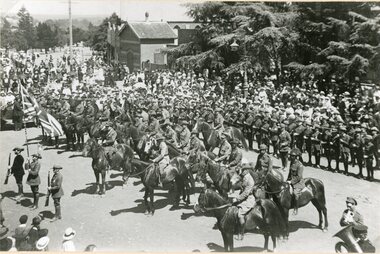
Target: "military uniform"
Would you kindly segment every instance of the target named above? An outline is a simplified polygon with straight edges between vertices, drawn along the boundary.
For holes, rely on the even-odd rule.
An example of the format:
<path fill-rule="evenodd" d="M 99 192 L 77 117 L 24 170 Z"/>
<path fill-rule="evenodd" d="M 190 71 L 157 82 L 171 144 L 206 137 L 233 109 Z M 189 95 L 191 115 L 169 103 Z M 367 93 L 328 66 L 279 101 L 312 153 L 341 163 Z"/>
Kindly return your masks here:
<path fill-rule="evenodd" d="M 313 132 L 312 128 L 308 123 L 308 125 L 305 129 L 303 133 L 303 137 L 305 145 L 306 150 L 308 154 L 309 159 L 307 164 L 310 165 L 312 164 L 312 146 L 311 137 Z"/>
<path fill-rule="evenodd" d="M 314 132 L 311 136 L 311 138 L 312 152 L 315 158 L 315 162 L 314 166 L 318 168 L 320 168 L 320 161 L 322 145 L 321 144 L 321 139 L 322 135 L 317 127 Z"/>
<path fill-rule="evenodd" d="M 354 155 L 359 168 L 359 173 L 356 177 L 363 178 L 362 167 L 363 169 L 363 141 L 360 135 L 361 134 L 355 134 L 355 136 L 352 140 L 350 144 L 350 150 L 353 150 Z"/>
<path fill-rule="evenodd" d="M 218 155 L 218 161 L 220 161 L 225 164 L 228 162 L 228 159 L 231 153 L 231 146 L 227 140 L 225 140 L 221 143 Z"/>
<path fill-rule="evenodd" d="M 351 137 L 347 134 L 343 133 L 340 139 L 340 149 L 341 155 L 343 162 L 345 172 L 343 173 L 346 175 L 348 175 L 348 169 L 350 150 L 350 143 Z"/>
<path fill-rule="evenodd" d="M 284 129 L 280 134 L 279 137 L 280 151 L 280 155 L 282 163 L 283 168 L 286 168 L 287 166 L 287 159 L 288 153 L 290 149 L 291 137 L 289 133 Z"/>
<path fill-rule="evenodd" d="M 178 147 L 177 134 L 171 127 L 172 126 L 167 126 L 165 131 L 164 134 L 163 134 L 166 139 L 166 141 L 171 143 L 172 144 L 176 147 Z"/>
<path fill-rule="evenodd" d="M 186 153 L 189 151 L 190 147 L 190 138 L 191 134 L 190 131 L 186 125 L 181 131 L 179 134 L 179 149 L 183 149 L 181 150 Z"/>
<path fill-rule="evenodd" d="M 230 171 L 230 173 L 234 172 L 238 172 L 239 169 L 241 165 L 242 159 L 242 152 L 236 147 L 233 149 L 232 150 L 228 160 L 228 164 Z"/>
<path fill-rule="evenodd" d="M 26 183 L 31 186 L 31 188 L 34 198 L 34 207 L 36 208 L 38 207 L 39 193 L 39 186 L 41 182 L 40 178 L 39 173 L 41 166 L 40 162 L 37 159 L 36 161 L 32 161 L 30 164 L 30 169 L 29 174 L 27 178 L 27 182 Z"/>
<path fill-rule="evenodd" d="M 55 210 L 55 216 L 57 219 L 61 219 L 61 207 L 60 202 L 61 198 L 64 194 L 63 187 L 62 189 L 63 178 L 62 174 L 58 171 L 53 176 L 51 180 L 51 187 L 50 192 L 54 202 Z"/>
<path fill-rule="evenodd" d="M 371 141 L 370 139 L 367 139 L 364 145 L 364 156 L 367 172 L 367 179 L 369 180 L 373 180 L 374 176 L 372 175 L 374 174 L 373 163 L 375 148 L 375 147 Z"/>
<path fill-rule="evenodd" d="M 269 172 L 267 171 L 271 172 L 272 170 L 273 163 L 271 158 L 270 157 L 267 153 L 263 154 L 260 154 L 258 155 L 255 167 L 255 171 L 259 173 L 260 177 L 263 177 Z"/>

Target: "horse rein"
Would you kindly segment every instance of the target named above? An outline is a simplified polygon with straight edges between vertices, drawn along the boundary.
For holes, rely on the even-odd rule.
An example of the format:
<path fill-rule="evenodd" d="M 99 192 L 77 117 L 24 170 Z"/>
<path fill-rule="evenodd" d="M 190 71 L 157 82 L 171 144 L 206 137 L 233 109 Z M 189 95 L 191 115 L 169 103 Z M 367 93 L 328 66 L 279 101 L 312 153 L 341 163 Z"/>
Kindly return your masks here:
<path fill-rule="evenodd" d="M 229 207 L 230 207 L 233 205 L 230 203 L 216 207 L 211 208 L 203 207 L 203 209 L 207 211 L 211 211 L 223 209 Z"/>

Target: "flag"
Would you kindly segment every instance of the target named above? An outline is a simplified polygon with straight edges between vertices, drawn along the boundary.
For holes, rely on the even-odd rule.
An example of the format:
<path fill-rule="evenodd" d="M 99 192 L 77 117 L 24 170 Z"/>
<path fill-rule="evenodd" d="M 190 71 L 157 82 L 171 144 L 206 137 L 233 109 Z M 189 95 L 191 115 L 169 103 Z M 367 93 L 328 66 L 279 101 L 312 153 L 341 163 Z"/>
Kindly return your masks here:
<path fill-rule="evenodd" d="M 39 108 L 38 104 L 35 98 L 30 95 L 24 86 L 20 85 L 20 93 L 22 97 L 23 109 L 23 111 L 25 115 L 25 120 L 29 120 L 36 116 Z"/>
<path fill-rule="evenodd" d="M 22 97 L 22 101 L 23 105 L 24 113 L 26 115 L 26 119 L 30 119 L 35 116 L 37 116 L 38 117 L 40 121 L 42 126 L 46 132 L 52 136 L 60 136 L 64 134 L 61 124 L 50 114 L 41 108 L 39 106 L 35 98 L 29 94 L 25 87 L 24 88 L 21 84 L 20 87 L 20 93 Z"/>
<path fill-rule="evenodd" d="M 50 114 L 43 110 L 40 110 L 37 114 L 38 117 L 42 126 L 46 132 L 52 136 L 59 136 L 64 135 L 61 124 Z"/>

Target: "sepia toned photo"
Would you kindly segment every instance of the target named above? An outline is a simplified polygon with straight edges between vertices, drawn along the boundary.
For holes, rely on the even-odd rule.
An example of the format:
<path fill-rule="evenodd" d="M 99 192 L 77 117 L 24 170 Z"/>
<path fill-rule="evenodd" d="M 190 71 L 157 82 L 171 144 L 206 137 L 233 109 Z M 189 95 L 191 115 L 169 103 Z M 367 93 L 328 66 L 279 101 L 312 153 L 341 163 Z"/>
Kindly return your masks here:
<path fill-rule="evenodd" d="M 191 252 L 374 253 L 380 250 L 380 77 L 380 2 L 284 2 L 223 1 L 52 0 L 0 0 L 1 25 L 0 44 L 0 251 L 101 252 Z"/>

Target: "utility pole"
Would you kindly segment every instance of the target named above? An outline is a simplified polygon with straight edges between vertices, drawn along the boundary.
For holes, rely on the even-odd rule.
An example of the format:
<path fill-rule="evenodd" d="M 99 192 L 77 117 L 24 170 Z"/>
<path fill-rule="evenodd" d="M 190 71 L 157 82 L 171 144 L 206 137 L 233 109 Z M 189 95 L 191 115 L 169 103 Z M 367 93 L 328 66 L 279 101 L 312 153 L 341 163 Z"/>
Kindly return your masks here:
<path fill-rule="evenodd" d="M 70 55 L 70 66 L 71 68 L 71 63 L 73 55 L 72 54 L 72 46 L 73 42 L 72 27 L 72 23 L 71 6 L 71 0 L 69 0 L 69 29 L 70 43 L 69 47 Z"/>

